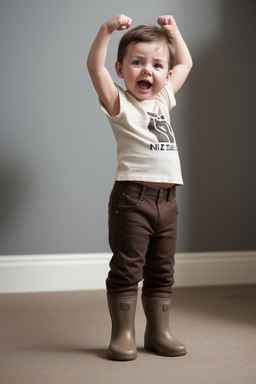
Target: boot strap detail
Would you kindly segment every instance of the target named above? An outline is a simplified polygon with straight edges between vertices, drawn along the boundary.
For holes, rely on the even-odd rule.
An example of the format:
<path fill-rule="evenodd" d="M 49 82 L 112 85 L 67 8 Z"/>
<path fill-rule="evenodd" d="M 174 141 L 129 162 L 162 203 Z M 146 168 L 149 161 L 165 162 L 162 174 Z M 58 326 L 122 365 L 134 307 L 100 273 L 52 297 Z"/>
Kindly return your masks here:
<path fill-rule="evenodd" d="M 164 304 L 163 302 L 163 311 L 168 311 L 170 307 L 170 303 L 169 302 L 165 302 Z"/>
<path fill-rule="evenodd" d="M 131 308 L 131 302 L 122 302 L 121 305 L 121 309 L 124 311 L 130 310 Z"/>

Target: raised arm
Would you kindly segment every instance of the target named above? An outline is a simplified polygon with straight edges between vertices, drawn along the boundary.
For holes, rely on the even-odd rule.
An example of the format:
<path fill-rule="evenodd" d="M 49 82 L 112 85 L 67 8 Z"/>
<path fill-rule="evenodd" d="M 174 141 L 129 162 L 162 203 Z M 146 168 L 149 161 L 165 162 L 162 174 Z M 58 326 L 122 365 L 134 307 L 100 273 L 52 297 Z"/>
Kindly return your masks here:
<path fill-rule="evenodd" d="M 108 70 L 106 69 L 105 64 L 108 46 L 113 31 L 118 30 L 124 30 L 130 27 L 131 23 L 131 18 L 121 14 L 103 23 L 91 47 L 87 60 L 87 67 L 92 81 L 96 91 L 98 94 L 100 99 L 111 116 L 116 116 L 119 112 L 119 101 L 117 89 Z"/>
<path fill-rule="evenodd" d="M 193 64 L 191 56 L 187 46 L 181 35 L 179 30 L 174 19 L 172 15 L 167 15 L 158 17 L 158 22 L 161 27 L 169 31 L 172 38 L 175 49 L 175 63 L 170 80 L 171 81 L 174 93 L 177 93 L 184 83 L 191 69 Z"/>

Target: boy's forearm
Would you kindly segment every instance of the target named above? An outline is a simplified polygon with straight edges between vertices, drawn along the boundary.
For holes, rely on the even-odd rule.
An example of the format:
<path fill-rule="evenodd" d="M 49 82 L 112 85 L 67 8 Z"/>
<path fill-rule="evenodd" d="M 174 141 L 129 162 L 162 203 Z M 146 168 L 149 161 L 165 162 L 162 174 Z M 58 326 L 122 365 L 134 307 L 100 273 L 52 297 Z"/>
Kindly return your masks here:
<path fill-rule="evenodd" d="M 184 65 L 188 67 L 189 68 L 191 68 L 193 64 L 191 56 L 188 48 L 178 28 L 177 27 L 174 31 L 173 29 L 171 34 L 173 39 L 173 43 L 175 48 L 175 65 Z"/>
<path fill-rule="evenodd" d="M 89 72 L 91 72 L 100 71 L 105 65 L 106 58 L 108 45 L 112 34 L 112 32 L 108 30 L 108 28 L 103 24 L 100 29 L 92 45 L 88 55 L 87 62 L 87 67 Z"/>
<path fill-rule="evenodd" d="M 175 49 L 175 65 L 181 65 L 185 66 L 189 69 L 191 69 L 193 62 L 192 64 L 192 59 L 190 53 L 186 44 L 182 37 L 175 20 L 173 16 L 171 15 L 163 15 L 158 18 L 158 22 L 159 24 L 162 28 L 166 29 L 172 38 Z"/>
<path fill-rule="evenodd" d="M 87 65 L 89 72 L 94 72 L 99 71 L 104 68 L 107 52 L 108 45 L 112 34 L 115 30 L 124 30 L 129 28 L 131 24 L 132 19 L 122 14 L 114 17 L 108 20 L 104 23 L 102 25 L 93 43 L 87 59 Z"/>

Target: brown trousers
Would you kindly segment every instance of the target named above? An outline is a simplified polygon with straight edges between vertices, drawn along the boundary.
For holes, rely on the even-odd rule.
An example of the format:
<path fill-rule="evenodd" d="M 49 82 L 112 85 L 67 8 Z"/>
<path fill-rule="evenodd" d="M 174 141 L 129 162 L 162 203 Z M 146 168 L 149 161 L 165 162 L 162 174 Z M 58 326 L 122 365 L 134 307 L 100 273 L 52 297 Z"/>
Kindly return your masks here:
<path fill-rule="evenodd" d="M 116 181 L 110 196 L 109 205 L 109 242 L 113 255 L 110 264 L 110 271 L 106 281 L 107 293 L 113 296 L 124 297 L 136 295 L 138 288 L 138 283 L 143 280 L 143 294 L 148 297 L 159 297 L 163 298 L 170 297 L 172 292 L 172 286 L 174 282 L 174 256 L 176 248 L 177 220 L 177 212 L 176 195 L 175 187 L 168 189 L 160 189 L 148 187 L 129 181 Z"/>

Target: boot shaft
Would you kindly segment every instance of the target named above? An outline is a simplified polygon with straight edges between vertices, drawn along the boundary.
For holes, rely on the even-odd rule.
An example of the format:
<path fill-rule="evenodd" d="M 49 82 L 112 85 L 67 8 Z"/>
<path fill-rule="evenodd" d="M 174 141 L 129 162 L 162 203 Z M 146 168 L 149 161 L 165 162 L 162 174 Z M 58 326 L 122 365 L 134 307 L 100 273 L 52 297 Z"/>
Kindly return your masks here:
<path fill-rule="evenodd" d="M 171 298 L 149 298 L 142 295 L 142 301 L 143 307 L 147 321 L 147 330 L 152 327 L 154 330 L 159 327 L 160 323 L 162 328 L 169 328 L 169 324 L 171 305 Z"/>
<path fill-rule="evenodd" d="M 110 359 L 119 360 L 134 360 L 137 356 L 137 351 L 135 339 L 135 325 L 134 325 L 137 300 L 137 296 L 130 297 L 126 298 L 122 298 L 114 297 L 107 295 L 108 305 L 112 323 L 111 339 L 108 351 L 108 355 Z"/>
<path fill-rule="evenodd" d="M 121 330 L 129 328 L 134 330 L 134 322 L 137 303 L 137 296 L 132 297 L 124 298 L 113 297 L 107 294 L 107 299 L 109 311 L 111 317 L 112 323 L 112 328 L 117 328 Z"/>
<path fill-rule="evenodd" d="M 170 330 L 169 323 L 171 304 L 171 298 L 150 298 L 142 296 L 142 300 L 143 306 L 147 321 L 145 334 L 144 339 L 144 343 L 145 349 L 152 351 L 164 356 L 181 356 L 186 354 L 186 349 L 185 345 L 181 342 L 174 338 Z"/>

